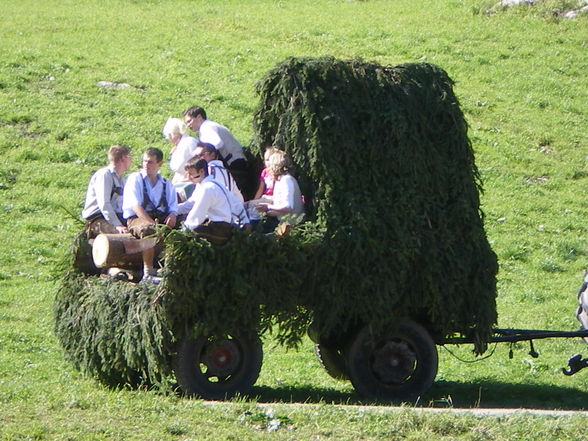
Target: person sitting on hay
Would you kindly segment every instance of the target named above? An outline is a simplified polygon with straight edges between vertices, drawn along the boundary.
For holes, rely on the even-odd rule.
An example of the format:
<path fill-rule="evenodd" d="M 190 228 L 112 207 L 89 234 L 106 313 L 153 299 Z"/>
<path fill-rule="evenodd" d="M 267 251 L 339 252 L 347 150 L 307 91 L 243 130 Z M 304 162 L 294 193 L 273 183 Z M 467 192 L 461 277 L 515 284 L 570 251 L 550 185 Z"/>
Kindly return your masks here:
<path fill-rule="evenodd" d="M 170 228 L 176 227 L 178 208 L 176 192 L 172 183 L 158 174 L 163 161 L 163 153 L 160 149 L 151 147 L 144 151 L 142 162 L 142 169 L 130 175 L 125 186 L 123 201 L 123 214 L 126 219 L 129 231 L 136 237 L 141 239 L 156 234 L 155 225 L 164 224 Z M 142 251 L 143 267 L 143 282 L 156 282 L 154 266 L 155 248 L 151 247 Z"/>
<path fill-rule="evenodd" d="M 184 224 L 186 228 L 196 232 L 214 244 L 221 244 L 226 242 L 235 228 L 248 223 L 248 219 L 242 202 L 238 200 L 220 183 L 209 174 L 208 164 L 205 159 L 201 158 L 187 164 L 185 168 L 188 177 L 196 186 L 192 196 L 184 203 L 180 204 L 179 214 L 187 214 Z"/>
<path fill-rule="evenodd" d="M 120 145 L 112 145 L 108 152 L 109 166 L 102 168 L 95 172 L 91 178 L 88 186 L 84 208 L 81 215 L 86 221 L 85 229 L 88 239 L 93 239 L 100 233 L 110 234 L 123 233 L 127 232 L 126 222 L 123 216 L 122 203 L 125 180 L 122 174 L 129 169 L 131 162 L 131 153 L 128 147 Z"/>
<path fill-rule="evenodd" d="M 287 223 L 291 225 L 299 224 L 304 216 L 304 201 L 297 181 L 292 175 L 293 165 L 290 157 L 285 151 L 277 150 L 269 156 L 267 167 L 268 171 L 275 181 L 271 202 L 262 199 L 255 204 L 257 210 L 261 213 L 266 213 L 266 217 L 262 222 L 262 232 L 267 233 L 272 231 L 281 223 Z"/>

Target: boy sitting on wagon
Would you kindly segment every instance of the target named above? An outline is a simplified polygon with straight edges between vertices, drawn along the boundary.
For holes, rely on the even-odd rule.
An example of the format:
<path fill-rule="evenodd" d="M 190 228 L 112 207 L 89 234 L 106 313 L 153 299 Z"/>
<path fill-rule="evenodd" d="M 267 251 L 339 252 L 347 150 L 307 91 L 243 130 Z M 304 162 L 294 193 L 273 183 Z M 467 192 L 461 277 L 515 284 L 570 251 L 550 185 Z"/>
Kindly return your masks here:
<path fill-rule="evenodd" d="M 130 232 L 137 238 L 143 238 L 155 234 L 155 224 L 164 224 L 171 228 L 176 227 L 178 209 L 176 192 L 172 183 L 159 174 L 159 170 L 163 162 L 163 153 L 160 149 L 151 147 L 144 151 L 142 162 L 142 169 L 130 175 L 125 186 L 123 201 L 123 214 Z M 154 266 L 155 248 L 152 247 L 142 251 L 143 267 L 143 282 L 157 282 Z"/>
<path fill-rule="evenodd" d="M 179 214 L 187 214 L 184 224 L 186 228 L 193 230 L 213 243 L 220 244 L 225 242 L 230 236 L 234 228 L 249 222 L 246 212 L 242 203 L 209 173 L 209 168 L 206 160 L 202 158 L 186 164 L 185 170 L 190 180 L 196 187 L 191 197 L 179 206 Z"/>
<path fill-rule="evenodd" d="M 123 189 L 126 181 L 122 175 L 130 167 L 131 161 L 130 148 L 120 145 L 112 145 L 108 152 L 109 165 L 96 171 L 89 182 L 82 216 L 86 221 L 85 229 L 88 239 L 93 239 L 99 234 L 103 233 L 107 234 L 126 233 L 127 229 L 122 211 Z"/>

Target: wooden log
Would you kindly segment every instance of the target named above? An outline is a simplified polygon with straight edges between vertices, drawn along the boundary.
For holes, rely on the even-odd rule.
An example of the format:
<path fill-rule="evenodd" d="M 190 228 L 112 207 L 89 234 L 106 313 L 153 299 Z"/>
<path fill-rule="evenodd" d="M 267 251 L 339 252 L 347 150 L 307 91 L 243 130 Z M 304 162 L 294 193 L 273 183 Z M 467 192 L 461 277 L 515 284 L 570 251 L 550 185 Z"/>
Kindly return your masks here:
<path fill-rule="evenodd" d="M 100 274 L 100 270 L 94 265 L 92 254 L 92 245 L 94 241 L 93 239 L 88 240 L 85 231 L 82 231 L 76 239 L 73 250 L 73 264 L 75 268 L 84 273 L 90 275 Z"/>
<path fill-rule="evenodd" d="M 137 239 L 130 234 L 99 234 L 94 241 L 92 249 L 92 256 L 96 267 L 101 268 L 116 267 L 133 269 L 132 268 L 142 268 L 142 251 L 146 249 L 153 248 L 157 243 L 157 238 Z M 156 255 L 161 250 L 161 246 L 156 246 Z"/>

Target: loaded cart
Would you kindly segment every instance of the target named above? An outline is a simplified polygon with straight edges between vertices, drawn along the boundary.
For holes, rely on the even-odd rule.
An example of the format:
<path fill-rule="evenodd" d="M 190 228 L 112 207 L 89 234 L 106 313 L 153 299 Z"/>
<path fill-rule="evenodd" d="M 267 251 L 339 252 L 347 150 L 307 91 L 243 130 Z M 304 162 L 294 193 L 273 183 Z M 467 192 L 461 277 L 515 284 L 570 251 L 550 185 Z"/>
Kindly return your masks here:
<path fill-rule="evenodd" d="M 491 341 L 544 338 L 538 334 L 495 329 L 497 261 L 485 234 L 479 200 L 480 181 L 465 121 L 449 77 L 441 68 L 425 63 L 383 66 L 358 60 L 344 61 L 328 58 L 291 58 L 276 66 L 256 86 L 261 100 L 254 118 L 254 135 L 249 152 L 258 158 L 265 147 L 273 145 L 289 153 L 297 167 L 297 178 L 305 198 L 305 222 L 271 235 L 236 230 L 225 244 L 214 244 L 192 232 L 161 230 L 163 275 L 160 285 L 139 284 L 127 268 L 93 270 L 86 258 L 91 247 L 80 233 L 74 247 L 74 262 L 64 273 L 55 304 L 55 329 L 67 358 L 82 370 L 111 385 L 147 383 L 164 386 L 175 380 L 185 394 L 216 400 L 247 392 L 256 381 L 262 365 L 262 334 L 271 332 L 281 345 L 296 346 L 307 333 L 315 343 L 318 358 L 331 377 L 350 380 L 358 393 L 371 398 L 406 400 L 422 395 L 434 382 L 438 365 L 437 344 L 471 343 L 480 355 Z M 576 371 L 585 361 L 574 361 L 568 372 Z M 560 336 L 587 336 L 586 331 Z M 141 242 L 128 249 L 141 250 Z"/>

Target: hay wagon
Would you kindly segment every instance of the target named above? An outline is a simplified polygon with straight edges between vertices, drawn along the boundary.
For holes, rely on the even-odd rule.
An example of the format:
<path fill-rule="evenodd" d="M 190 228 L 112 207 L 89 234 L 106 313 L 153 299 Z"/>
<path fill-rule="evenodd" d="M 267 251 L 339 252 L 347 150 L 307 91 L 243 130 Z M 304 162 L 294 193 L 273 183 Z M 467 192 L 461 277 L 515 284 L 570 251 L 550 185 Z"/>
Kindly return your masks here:
<path fill-rule="evenodd" d="M 419 63 L 392 67 L 352 60 L 291 58 L 277 66 L 257 84 L 261 102 L 254 118 L 254 134 L 250 152 L 259 157 L 264 147 L 274 145 L 289 152 L 298 168 L 298 180 L 306 199 L 306 221 L 283 235 L 266 235 L 237 231 L 225 245 L 214 245 L 190 232 L 164 231 L 165 259 L 162 284 L 151 286 L 90 275 L 78 264 L 66 271 L 55 304 L 56 332 L 68 358 L 80 369 L 111 385 L 145 382 L 162 385 L 175 376 L 183 393 L 213 400 L 247 392 L 256 381 L 262 365 L 261 335 L 271 331 L 279 343 L 295 347 L 307 333 L 315 343 L 317 356 L 330 376 L 350 380 L 358 393 L 371 398 L 406 400 L 424 393 L 434 381 L 438 367 L 437 344 L 472 343 L 478 355 L 485 351 L 488 343 L 503 338 L 532 340 L 540 335 L 496 330 L 496 257 L 488 243 L 479 204 L 480 182 L 465 121 L 447 73 L 434 65 Z M 75 249 L 88 249 L 81 235 Z"/>

